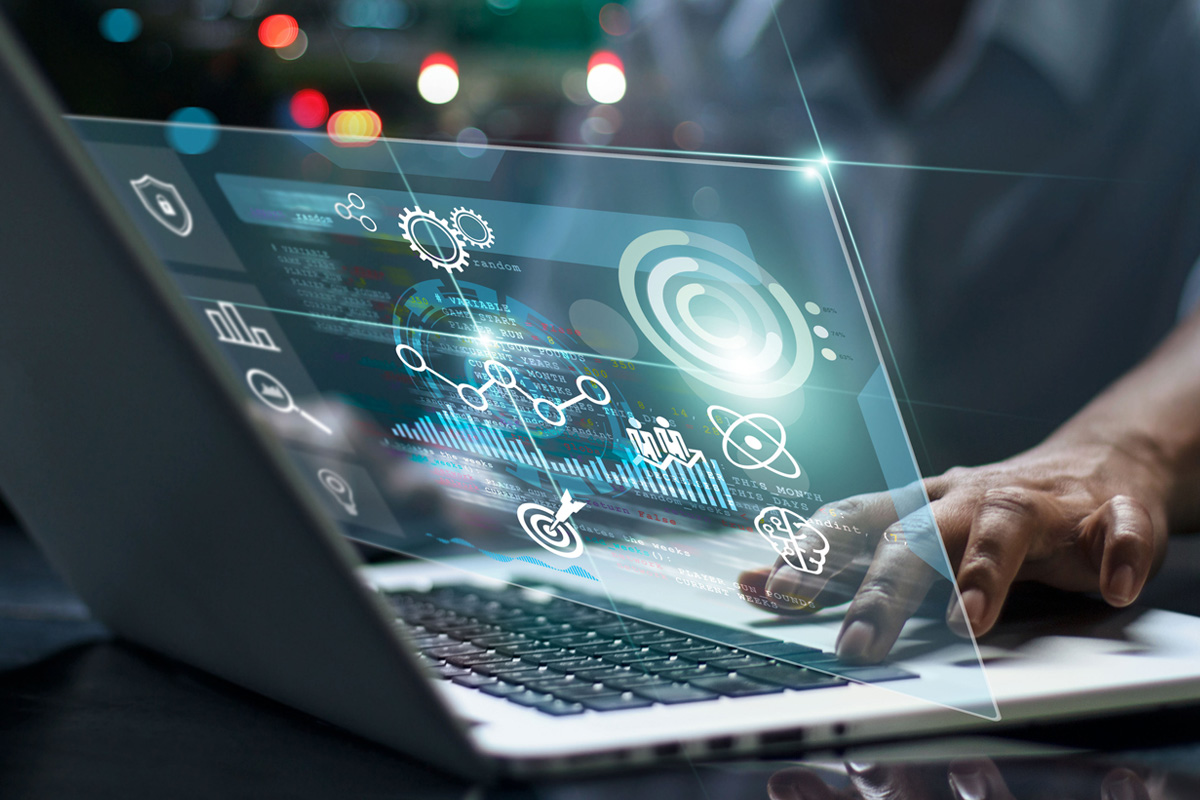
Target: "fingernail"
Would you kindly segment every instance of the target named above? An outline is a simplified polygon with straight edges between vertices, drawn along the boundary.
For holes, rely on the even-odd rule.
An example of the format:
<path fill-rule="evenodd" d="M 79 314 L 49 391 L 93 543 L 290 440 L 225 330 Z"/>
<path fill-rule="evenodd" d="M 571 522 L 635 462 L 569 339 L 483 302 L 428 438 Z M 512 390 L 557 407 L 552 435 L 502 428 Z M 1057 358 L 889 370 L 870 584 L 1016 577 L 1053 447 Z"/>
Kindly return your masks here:
<path fill-rule="evenodd" d="M 970 771 L 972 772 L 950 772 L 949 777 L 949 784 L 957 800 L 988 800 L 988 784 L 981 772 Z"/>
<path fill-rule="evenodd" d="M 981 590 L 972 588 L 965 591 L 962 595 L 962 604 L 968 619 L 969 619 L 973 628 L 978 629 L 981 625 L 987 610 L 987 603 L 985 595 Z"/>
<path fill-rule="evenodd" d="M 840 636 L 836 645 L 836 651 L 839 658 L 858 658 L 867 655 L 874 643 L 876 636 L 875 627 L 868 622 L 859 620 L 851 623 Z"/>
<path fill-rule="evenodd" d="M 1112 782 L 1106 782 L 1102 788 L 1102 800 L 1137 800 L 1137 794 L 1132 783 L 1129 778 L 1124 777 Z"/>
<path fill-rule="evenodd" d="M 1109 587 L 1109 594 L 1122 605 L 1126 605 L 1134 600 L 1134 571 L 1130 565 L 1121 565 L 1116 570 L 1111 579 Z"/>

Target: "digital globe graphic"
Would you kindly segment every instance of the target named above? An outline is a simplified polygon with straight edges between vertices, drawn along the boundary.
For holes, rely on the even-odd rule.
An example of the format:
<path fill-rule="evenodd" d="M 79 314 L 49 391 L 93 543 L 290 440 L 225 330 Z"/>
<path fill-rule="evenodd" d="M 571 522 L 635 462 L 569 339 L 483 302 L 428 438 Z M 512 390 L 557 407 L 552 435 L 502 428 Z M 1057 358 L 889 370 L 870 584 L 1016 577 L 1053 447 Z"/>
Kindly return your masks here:
<path fill-rule="evenodd" d="M 722 437 L 722 451 L 726 459 L 733 465 L 748 471 L 764 469 L 786 479 L 799 478 L 802 469 L 792 455 L 786 450 L 787 434 L 783 425 L 772 416 L 764 413 L 754 413 L 743 415 L 726 407 L 716 405 L 708 407 L 708 417 L 714 428 Z"/>

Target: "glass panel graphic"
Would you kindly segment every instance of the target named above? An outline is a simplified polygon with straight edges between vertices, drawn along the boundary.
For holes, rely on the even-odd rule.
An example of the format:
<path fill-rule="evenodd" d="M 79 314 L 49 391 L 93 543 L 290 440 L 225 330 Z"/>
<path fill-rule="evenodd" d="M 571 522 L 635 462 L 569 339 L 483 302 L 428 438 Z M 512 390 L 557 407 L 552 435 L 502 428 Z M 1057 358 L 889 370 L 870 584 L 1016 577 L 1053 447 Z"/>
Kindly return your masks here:
<path fill-rule="evenodd" d="M 281 435 L 316 494 L 351 538 L 671 628 L 699 642 L 722 642 L 758 655 L 736 665 L 713 662 L 712 673 L 766 687 L 788 664 L 871 684 L 991 718 L 997 714 L 974 640 L 946 622 L 956 591 L 860 293 L 820 171 L 789 166 L 384 140 L 341 148 L 322 135 L 225 130 L 209 152 L 182 156 L 170 150 L 159 125 L 74 117 L 73 123 L 130 214 L 163 259 L 205 330 L 245 386 L 247 409 Z M 852 599 L 867 573 L 886 574 L 899 636 L 866 643 L 861 623 L 847 626 L 843 646 L 860 645 L 856 657 L 834 655 Z M 690 665 L 687 655 L 649 644 L 624 656 L 635 666 L 658 659 Z"/>

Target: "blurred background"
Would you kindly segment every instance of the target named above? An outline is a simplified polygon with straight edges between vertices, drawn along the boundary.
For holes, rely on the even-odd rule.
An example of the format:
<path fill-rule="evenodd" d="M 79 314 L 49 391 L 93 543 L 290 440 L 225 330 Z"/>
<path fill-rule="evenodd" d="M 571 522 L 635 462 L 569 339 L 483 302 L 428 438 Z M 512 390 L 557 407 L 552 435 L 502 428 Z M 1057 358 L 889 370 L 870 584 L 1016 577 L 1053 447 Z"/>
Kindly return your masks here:
<path fill-rule="evenodd" d="M 634 32 L 631 14 L 623 3 L 600 0 L 326 0 L 303 2 L 268 0 L 145 0 L 120 7 L 94 0 L 5 0 L 5 6 L 73 113 L 164 120 L 189 108 L 196 121 L 216 120 L 225 125 L 297 129 L 336 129 L 340 110 L 343 125 L 388 137 L 503 142 L 607 143 L 622 122 L 612 105 L 625 94 L 624 64 L 612 51 Z"/>

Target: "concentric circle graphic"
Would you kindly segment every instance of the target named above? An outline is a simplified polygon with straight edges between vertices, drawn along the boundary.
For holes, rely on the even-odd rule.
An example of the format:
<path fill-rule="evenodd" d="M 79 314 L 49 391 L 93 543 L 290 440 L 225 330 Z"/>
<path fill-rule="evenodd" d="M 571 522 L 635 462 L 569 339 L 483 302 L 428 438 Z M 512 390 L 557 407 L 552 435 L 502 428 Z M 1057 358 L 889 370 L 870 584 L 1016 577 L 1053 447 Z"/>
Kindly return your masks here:
<path fill-rule="evenodd" d="M 566 558 L 576 558 L 583 553 L 583 542 L 574 526 L 567 522 L 556 523 L 554 512 L 544 506 L 534 503 L 525 503 L 518 508 L 517 515 L 522 529 L 532 540 L 551 553 Z"/>
<path fill-rule="evenodd" d="M 627 246 L 620 260 L 619 279 L 622 296 L 635 323 L 664 356 L 696 378 L 713 387 L 745 397 L 772 398 L 783 396 L 803 386 L 815 361 L 813 339 L 801 309 L 775 278 L 743 253 L 710 237 L 677 230 L 661 230 L 641 235 Z"/>

